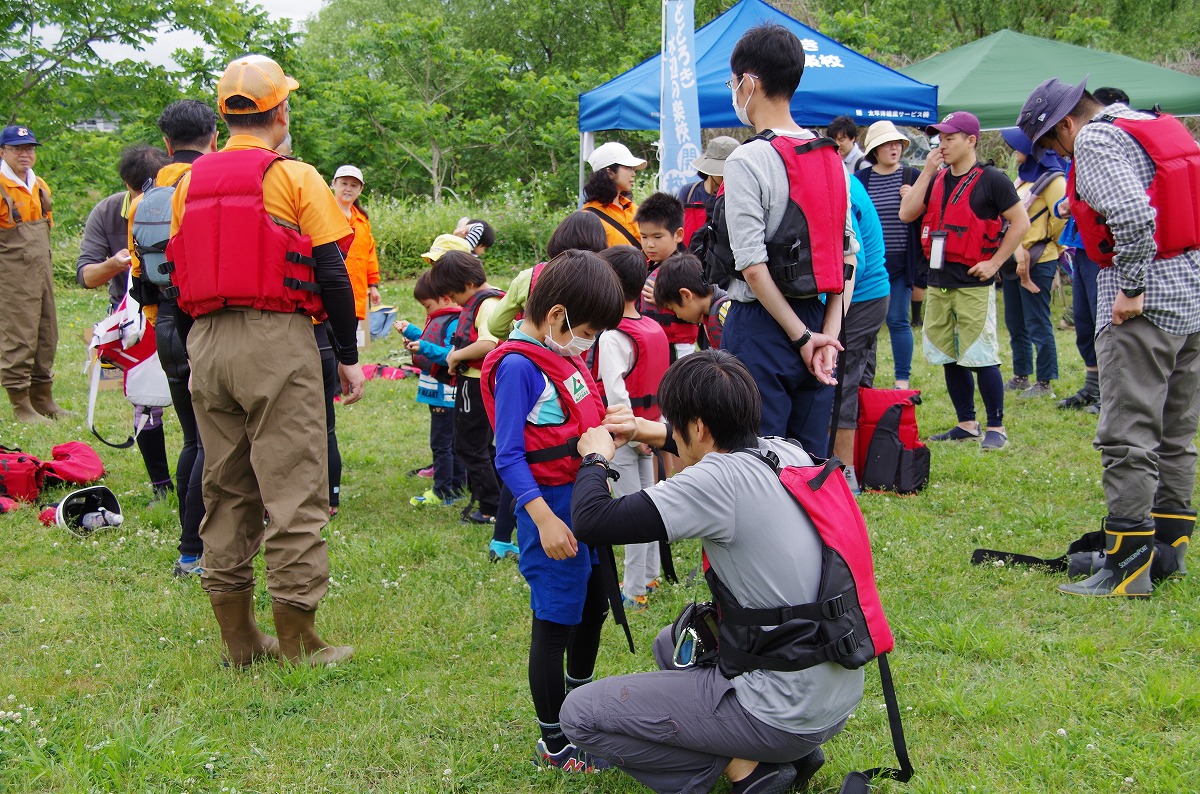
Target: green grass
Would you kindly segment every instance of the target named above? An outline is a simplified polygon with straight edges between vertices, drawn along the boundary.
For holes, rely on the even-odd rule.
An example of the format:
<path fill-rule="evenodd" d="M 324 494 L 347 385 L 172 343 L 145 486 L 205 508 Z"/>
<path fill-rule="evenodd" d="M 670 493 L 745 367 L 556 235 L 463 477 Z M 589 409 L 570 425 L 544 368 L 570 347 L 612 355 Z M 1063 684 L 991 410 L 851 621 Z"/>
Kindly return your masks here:
<path fill-rule="evenodd" d="M 451 509 L 415 509 L 406 500 L 427 484 L 404 473 L 428 461 L 426 411 L 414 403 L 415 381 L 371 382 L 361 404 L 337 409 L 344 466 L 342 514 L 326 529 L 334 580 L 317 622 L 326 638 L 358 647 L 354 662 L 331 670 L 286 670 L 267 663 L 242 674 L 220 668 L 217 628 L 198 583 L 170 578 L 178 529 L 172 506 L 146 507 L 151 494 L 138 453 L 99 448 L 128 521 L 84 541 L 38 523 L 30 506 L 0 519 L 0 792 L 635 792 L 645 790 L 620 773 L 571 778 L 535 771 L 529 762 L 537 735 L 525 674 L 529 614 L 526 588 L 512 563 L 488 564 L 485 529 L 460 525 Z M 1007 406 L 1008 450 L 983 454 L 976 445 L 934 445 L 932 487 L 914 497 L 867 495 L 860 500 L 873 536 L 880 589 L 898 644 L 892 661 L 917 776 L 907 787 L 885 782 L 883 792 L 1188 792 L 1200 789 L 1195 737 L 1200 734 L 1200 675 L 1195 664 L 1200 577 L 1164 586 L 1150 601 L 1135 603 L 1069 598 L 1053 592 L 1059 577 L 1036 571 L 971 567 L 969 556 L 977 545 L 1054 556 L 1104 515 L 1098 457 L 1090 445 L 1096 418 L 1012 399 Z M 830 762 L 816 777 L 814 791 L 836 792 L 846 771 L 891 762 L 890 740 L 874 667 L 868 669 L 868 693 L 846 730 L 826 747 Z M 59 400 L 81 416 L 85 406 L 82 334 L 105 311 L 102 295 L 60 286 Z M 649 670 L 651 637 L 698 591 L 677 586 L 654 598 L 648 613 L 631 617 L 639 654 L 629 655 L 618 628 L 608 625 L 596 673 L 602 676 Z M 0 442 L 46 457 L 54 442 L 89 437 L 80 418 L 51 429 L 15 427 L 3 412 Z M 940 373 L 930 372 L 918 352 L 913 382 L 927 397 L 918 414 L 924 435 L 946 428 L 953 418 Z M 1060 397 L 1076 389 L 1083 376 L 1070 332 L 1059 332 Z M 117 392 L 101 393 L 100 424 L 112 437 L 127 430 L 131 411 Z M 419 319 L 406 282 L 385 287 L 384 299 Z M 396 362 L 399 346 L 392 340 L 369 348 L 364 362 Z M 682 572 L 696 562 L 698 547 L 684 543 L 674 554 Z M 891 383 L 886 331 L 881 338 L 880 384 Z M 265 589 L 259 582 L 259 615 L 270 628 Z M 178 451 L 178 427 L 168 418 L 168 449 Z"/>

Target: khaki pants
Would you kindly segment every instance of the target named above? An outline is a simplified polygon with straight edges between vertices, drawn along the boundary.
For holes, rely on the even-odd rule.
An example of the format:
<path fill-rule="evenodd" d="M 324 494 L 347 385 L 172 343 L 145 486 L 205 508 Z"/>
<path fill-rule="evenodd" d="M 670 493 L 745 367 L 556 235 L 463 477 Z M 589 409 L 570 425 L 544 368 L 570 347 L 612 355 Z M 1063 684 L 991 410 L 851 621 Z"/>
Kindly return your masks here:
<path fill-rule="evenodd" d="M 11 229 L 0 229 L 0 290 L 4 303 L 0 316 L 0 386 L 6 389 L 26 390 L 33 384 L 52 382 L 53 368 L 58 338 L 50 248 L 49 223 L 44 220 L 18 223 Z"/>
<path fill-rule="evenodd" d="M 248 309 L 228 309 L 198 318 L 187 340 L 192 369 L 192 394 L 198 429 L 205 451 L 203 490 L 206 514 L 199 533 L 204 546 L 202 583 L 208 592 L 237 591 L 254 587 L 253 561 L 264 544 L 270 597 L 305 610 L 314 610 L 328 587 L 328 555 L 321 531 L 329 519 L 327 446 L 321 364 L 310 317 Z M 271 517 L 268 527 L 263 526 L 264 507 Z"/>

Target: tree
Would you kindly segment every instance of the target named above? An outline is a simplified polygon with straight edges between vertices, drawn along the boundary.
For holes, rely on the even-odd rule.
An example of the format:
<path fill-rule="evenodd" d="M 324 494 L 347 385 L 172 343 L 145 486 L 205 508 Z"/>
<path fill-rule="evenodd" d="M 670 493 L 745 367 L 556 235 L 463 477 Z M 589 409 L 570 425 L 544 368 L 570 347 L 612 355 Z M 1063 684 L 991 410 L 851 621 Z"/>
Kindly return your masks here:
<path fill-rule="evenodd" d="M 143 115 L 147 110 L 178 97 L 185 88 L 211 90 L 213 68 L 246 51 L 281 51 L 288 25 L 271 22 L 260 8 L 251 9 L 238 0 L 214 0 L 202 4 L 178 0 L 29 0 L 0 6 L 0 24 L 6 31 L 5 57 L 0 63 L 0 101 L 7 124 L 19 120 L 37 128 L 39 136 L 52 137 L 64 128 L 101 113 L 119 121 Z M 96 43 L 119 43 L 142 50 L 163 30 L 195 30 L 210 49 L 208 56 L 195 52 L 182 57 L 181 69 L 177 72 L 129 59 L 113 64 L 101 60 L 92 49 Z"/>

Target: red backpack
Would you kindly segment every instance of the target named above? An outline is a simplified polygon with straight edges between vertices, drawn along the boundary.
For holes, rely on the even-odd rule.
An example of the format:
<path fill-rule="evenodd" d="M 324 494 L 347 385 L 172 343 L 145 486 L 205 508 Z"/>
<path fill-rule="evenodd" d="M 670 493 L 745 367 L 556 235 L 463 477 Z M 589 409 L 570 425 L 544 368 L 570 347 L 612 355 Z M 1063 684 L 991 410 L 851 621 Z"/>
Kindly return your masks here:
<path fill-rule="evenodd" d="M 87 443 L 79 441 L 72 441 L 52 447 L 52 460 L 42 463 L 39 475 L 43 487 L 52 487 L 64 484 L 89 485 L 104 476 L 105 472 L 104 466 L 97 452 Z"/>
<path fill-rule="evenodd" d="M 0 494 L 19 501 L 33 501 L 39 493 L 39 474 L 42 464 L 40 460 L 19 450 L 0 446 Z"/>

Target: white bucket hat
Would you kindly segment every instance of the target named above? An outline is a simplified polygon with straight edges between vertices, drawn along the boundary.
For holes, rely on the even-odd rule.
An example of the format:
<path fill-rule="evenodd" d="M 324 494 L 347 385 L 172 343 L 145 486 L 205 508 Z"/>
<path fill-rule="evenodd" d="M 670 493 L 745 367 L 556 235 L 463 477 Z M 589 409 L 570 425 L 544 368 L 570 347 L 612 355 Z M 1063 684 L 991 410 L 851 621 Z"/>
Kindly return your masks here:
<path fill-rule="evenodd" d="M 910 142 L 909 138 L 898 130 L 891 121 L 882 120 L 871 124 L 865 136 L 864 155 L 870 155 L 872 150 L 883 144 L 891 142 L 902 142 L 907 146 Z"/>

